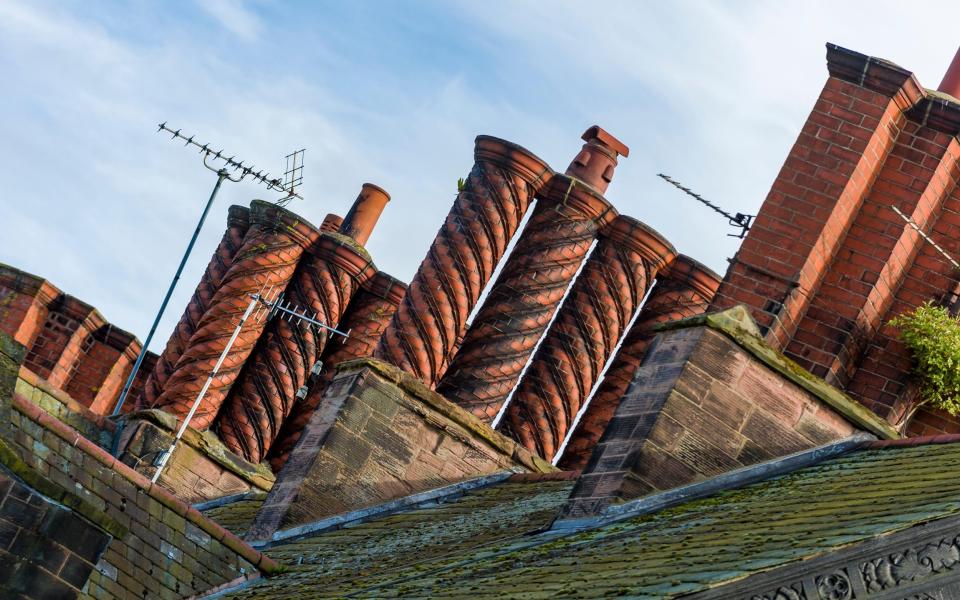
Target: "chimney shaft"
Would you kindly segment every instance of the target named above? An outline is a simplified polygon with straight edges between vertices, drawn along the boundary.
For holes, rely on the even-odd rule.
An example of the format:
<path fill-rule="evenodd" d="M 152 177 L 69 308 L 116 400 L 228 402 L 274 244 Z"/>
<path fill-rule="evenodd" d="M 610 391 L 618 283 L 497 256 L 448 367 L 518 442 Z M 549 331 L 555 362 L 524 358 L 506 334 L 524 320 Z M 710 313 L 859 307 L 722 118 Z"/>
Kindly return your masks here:
<path fill-rule="evenodd" d="M 938 91 L 952 95 L 956 98 L 960 98 L 960 49 L 958 49 L 939 86 Z"/>
<path fill-rule="evenodd" d="M 364 183 L 360 193 L 345 218 L 340 228 L 340 233 L 352 237 L 359 245 L 365 245 L 385 206 L 390 199 L 389 194 L 381 188 L 371 183 Z"/>

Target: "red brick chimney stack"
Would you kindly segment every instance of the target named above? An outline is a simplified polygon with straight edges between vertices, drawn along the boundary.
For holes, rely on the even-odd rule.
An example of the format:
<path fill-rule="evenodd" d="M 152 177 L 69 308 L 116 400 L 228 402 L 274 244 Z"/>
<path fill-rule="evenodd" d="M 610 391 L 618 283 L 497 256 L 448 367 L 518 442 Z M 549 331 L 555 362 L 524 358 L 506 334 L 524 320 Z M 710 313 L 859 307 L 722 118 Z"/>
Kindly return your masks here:
<path fill-rule="evenodd" d="M 467 328 L 467 319 L 507 248 L 533 198 L 554 174 L 545 162 L 518 145 L 491 136 L 477 136 L 475 148 L 475 163 L 399 307 L 375 350 L 375 357 L 393 364 L 433 388 L 443 376 Z"/>
<path fill-rule="evenodd" d="M 237 323 L 250 301 L 250 295 L 259 292 L 267 284 L 282 290 L 287 286 L 304 251 L 316 241 L 320 232 L 298 215 L 268 202 L 254 200 L 250 210 L 250 228 L 219 288 L 155 405 L 180 418 L 185 417 L 204 382 L 230 338 Z M 263 331 L 264 324 L 251 319 L 241 332 L 194 417 L 191 426 L 199 430 L 209 428 Z"/>
<path fill-rule="evenodd" d="M 249 359 L 216 422 L 216 429 L 227 447 L 253 462 L 260 462 L 273 445 L 285 420 L 302 405 L 296 395 L 308 381 L 311 369 L 323 352 L 329 339 L 326 332 L 277 318 L 268 326 L 254 353 Z M 365 184 L 343 224 L 339 234 L 323 233 L 304 254 L 285 292 L 289 301 L 314 313 L 317 320 L 333 327 L 337 327 L 355 291 L 377 271 L 361 242 L 367 240 L 390 195 L 373 184 Z M 344 231 L 355 232 L 361 239 L 345 240 Z"/>
<path fill-rule="evenodd" d="M 566 170 L 566 174 L 577 178 L 593 187 L 601 194 L 605 192 L 613 177 L 614 170 L 618 163 L 617 158 L 619 154 L 626 158 L 629 154 L 629 148 L 599 126 L 595 125 L 586 130 L 581 137 L 586 142 L 580 152 Z"/>
<path fill-rule="evenodd" d="M 949 94 L 955 98 L 960 98 L 960 49 L 958 49 L 939 86 L 938 91 Z"/>
<path fill-rule="evenodd" d="M 351 237 L 361 245 L 365 245 L 384 208 L 390 199 L 389 194 L 380 187 L 370 183 L 363 183 L 361 191 L 350 210 L 344 219 L 339 232 Z"/>

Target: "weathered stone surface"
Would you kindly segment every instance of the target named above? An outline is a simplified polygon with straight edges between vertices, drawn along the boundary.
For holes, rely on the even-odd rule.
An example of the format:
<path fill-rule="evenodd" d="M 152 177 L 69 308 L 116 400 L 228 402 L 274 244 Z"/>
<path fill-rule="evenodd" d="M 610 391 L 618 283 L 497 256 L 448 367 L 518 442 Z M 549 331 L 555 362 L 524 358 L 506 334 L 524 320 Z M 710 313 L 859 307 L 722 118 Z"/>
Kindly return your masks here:
<path fill-rule="evenodd" d="M 229 451 L 211 432 L 199 432 L 188 428 L 169 461 L 158 483 L 182 500 L 191 503 L 248 491 L 267 491 L 273 486 L 274 476 L 270 469 L 262 465 L 250 463 Z M 176 422 L 174 416 L 155 410 L 147 410 L 129 415 L 117 445 L 120 460 L 148 477 L 152 477 L 154 472 L 153 461 L 157 454 L 169 447 L 175 433 Z"/>
<path fill-rule="evenodd" d="M 823 382 L 817 384 L 782 355 L 768 353 L 749 321 L 737 326 L 737 311 L 688 320 L 683 327 L 661 332 L 653 341 L 627 392 L 610 421 L 561 515 L 564 519 L 589 515 L 609 504 L 682 485 L 850 436 L 860 428 L 886 432 L 876 418 L 860 418 L 850 399 L 836 397 Z"/>
<path fill-rule="evenodd" d="M 269 539 L 276 530 L 302 524 L 341 512 L 367 507 L 399 497 L 500 470 L 512 468 L 538 472 L 553 471 L 552 467 L 509 439 L 494 431 L 476 416 L 446 400 L 397 368 L 370 358 L 345 363 L 330 386 L 267 498 L 247 536 L 255 540 Z"/>

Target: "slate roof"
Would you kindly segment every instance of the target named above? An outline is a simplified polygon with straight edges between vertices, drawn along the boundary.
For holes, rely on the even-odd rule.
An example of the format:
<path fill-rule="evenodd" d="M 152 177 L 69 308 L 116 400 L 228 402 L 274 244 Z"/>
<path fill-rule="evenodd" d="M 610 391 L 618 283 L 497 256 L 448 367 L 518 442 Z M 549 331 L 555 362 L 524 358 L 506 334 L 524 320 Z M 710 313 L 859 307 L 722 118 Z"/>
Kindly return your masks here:
<path fill-rule="evenodd" d="M 569 481 L 507 482 L 469 493 L 454 501 L 399 514 L 271 548 L 266 553 L 290 567 L 288 574 L 261 580 L 225 596 L 231 598 L 280 598 L 294 592 L 311 597 L 568 597 L 628 596 L 642 598 L 665 598 L 699 591 L 761 571 L 960 512 L 959 443 L 862 449 L 780 477 L 657 512 L 559 538 L 534 533 L 548 524 L 572 487 Z"/>
<path fill-rule="evenodd" d="M 200 511 L 206 516 L 216 521 L 229 531 L 242 538 L 253 521 L 254 517 L 266 498 L 267 493 L 252 493 L 237 501 Z"/>

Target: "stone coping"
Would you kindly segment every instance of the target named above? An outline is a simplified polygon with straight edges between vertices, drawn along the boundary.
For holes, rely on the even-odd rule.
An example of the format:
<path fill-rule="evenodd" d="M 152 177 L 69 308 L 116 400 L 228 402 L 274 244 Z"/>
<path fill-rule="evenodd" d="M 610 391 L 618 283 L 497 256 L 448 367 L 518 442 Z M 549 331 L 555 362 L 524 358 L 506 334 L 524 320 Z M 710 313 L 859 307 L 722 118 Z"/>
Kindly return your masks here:
<path fill-rule="evenodd" d="M 42 495 L 60 504 L 64 505 L 116 538 L 122 538 L 128 533 L 128 529 L 123 525 L 68 489 L 46 477 L 20 458 L 16 451 L 11 448 L 6 441 L 0 438 L 0 463 L 4 466 L 15 476 Z"/>
<path fill-rule="evenodd" d="M 739 305 L 724 311 L 704 314 L 658 325 L 653 331 L 666 331 L 685 328 L 706 326 L 722 333 L 761 362 L 819 399 L 853 424 L 884 439 L 897 439 L 902 436 L 892 426 L 865 407 L 822 379 L 812 374 L 790 359 L 767 344 L 762 338 L 758 327 L 745 306 Z"/>
<path fill-rule="evenodd" d="M 31 386 L 51 396 L 63 404 L 68 410 L 79 415 L 94 424 L 99 428 L 112 433 L 116 431 L 116 423 L 108 418 L 93 412 L 88 408 L 74 399 L 67 393 L 61 389 L 51 385 L 48 381 L 25 366 L 21 366 L 18 374 L 19 378 Z"/>
<path fill-rule="evenodd" d="M 273 487 L 276 477 L 266 464 L 256 464 L 245 460 L 227 449 L 221 441 L 210 431 L 201 432 L 188 426 L 180 441 L 191 447 L 240 478 L 261 490 L 268 491 Z M 171 435 L 175 433 L 179 424 L 175 416 L 158 409 L 148 409 L 127 414 L 125 418 L 128 425 L 137 420 L 149 422 L 159 427 Z"/>
<path fill-rule="evenodd" d="M 285 567 L 250 546 L 238 537 L 207 517 L 191 506 L 175 497 L 168 491 L 120 461 L 70 427 L 49 414 L 19 394 L 14 394 L 11 403 L 13 408 L 35 423 L 73 446 L 90 458 L 100 463 L 142 490 L 149 496 L 203 531 L 232 551 L 254 565 L 263 573 L 269 575 L 285 572 Z"/>
<path fill-rule="evenodd" d="M 559 469 L 511 439 L 496 431 L 477 417 L 430 389 L 419 380 L 388 363 L 373 358 L 361 358 L 343 362 L 337 366 L 336 372 L 354 371 L 363 368 L 368 368 L 411 395 L 416 399 L 455 423 L 503 454 L 510 457 L 517 463 L 535 473 L 547 473 L 559 471 Z"/>

